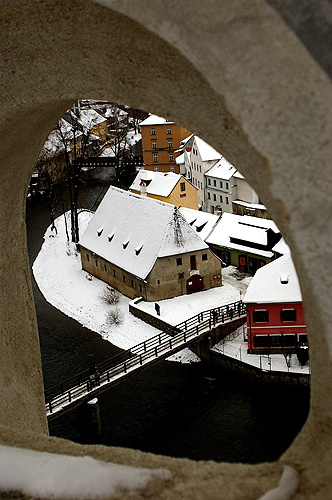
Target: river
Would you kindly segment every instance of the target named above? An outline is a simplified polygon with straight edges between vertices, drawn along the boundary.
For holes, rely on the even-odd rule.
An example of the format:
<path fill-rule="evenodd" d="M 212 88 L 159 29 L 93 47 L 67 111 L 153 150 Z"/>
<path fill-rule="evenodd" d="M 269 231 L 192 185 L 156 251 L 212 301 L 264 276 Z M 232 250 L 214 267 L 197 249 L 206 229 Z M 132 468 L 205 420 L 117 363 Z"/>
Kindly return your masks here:
<path fill-rule="evenodd" d="M 102 434 L 97 443 L 134 448 L 158 454 L 195 459 L 252 463 L 276 460 L 292 441 L 306 420 L 309 407 L 309 392 L 306 388 L 277 387 L 255 382 L 236 376 L 230 376 L 201 362 L 185 365 L 173 362 L 163 361 L 158 364 L 100 395 L 99 399 L 102 427 Z M 85 369 L 92 363 L 99 363 L 120 351 L 117 347 L 104 340 L 96 333 L 85 328 L 47 303 L 32 276 L 32 283 L 37 315 L 45 387 L 48 388 Z M 42 245 L 44 233 L 50 222 L 46 199 L 27 199 L 27 237 L 30 266 L 36 257 Z M 97 169 L 85 176 L 80 195 L 80 207 L 89 208 L 112 181 L 106 169 Z M 80 430 L 76 409 L 50 423 L 50 434 L 80 442 L 85 442 Z"/>

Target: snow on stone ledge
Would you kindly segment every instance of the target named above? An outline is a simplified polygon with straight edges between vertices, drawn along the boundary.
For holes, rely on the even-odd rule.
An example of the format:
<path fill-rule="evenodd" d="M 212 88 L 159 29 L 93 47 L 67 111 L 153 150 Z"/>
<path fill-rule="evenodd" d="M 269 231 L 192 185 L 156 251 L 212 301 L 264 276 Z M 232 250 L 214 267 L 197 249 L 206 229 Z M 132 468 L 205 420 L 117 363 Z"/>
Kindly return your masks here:
<path fill-rule="evenodd" d="M 87 456 L 81 457 L 54 454 L 4 446 L 0 445 L 0 491 L 19 491 L 24 494 L 39 498 L 68 499 L 97 499 L 119 495 L 126 491 L 130 493 L 137 489 L 146 487 L 150 480 L 157 479 L 167 480 L 171 478 L 171 472 L 165 469 L 145 469 L 99 461 Z"/>

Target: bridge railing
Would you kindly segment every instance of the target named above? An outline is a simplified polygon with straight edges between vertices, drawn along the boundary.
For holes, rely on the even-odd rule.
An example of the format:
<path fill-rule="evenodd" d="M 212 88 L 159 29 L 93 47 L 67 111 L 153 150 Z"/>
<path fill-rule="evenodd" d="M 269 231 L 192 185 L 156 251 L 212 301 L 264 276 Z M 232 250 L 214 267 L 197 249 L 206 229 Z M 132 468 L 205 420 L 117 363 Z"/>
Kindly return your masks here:
<path fill-rule="evenodd" d="M 52 412 L 55 408 L 71 401 L 92 390 L 96 385 L 100 385 L 110 381 L 110 379 L 128 372 L 138 365 L 143 365 L 154 357 L 157 357 L 166 352 L 176 348 L 179 345 L 188 342 L 206 329 L 210 330 L 216 325 L 245 314 L 245 305 L 240 301 L 203 312 L 161 333 L 99 364 L 99 371 L 100 375 L 91 380 L 91 370 L 87 370 L 57 385 L 45 392 L 46 407 L 48 412 Z"/>

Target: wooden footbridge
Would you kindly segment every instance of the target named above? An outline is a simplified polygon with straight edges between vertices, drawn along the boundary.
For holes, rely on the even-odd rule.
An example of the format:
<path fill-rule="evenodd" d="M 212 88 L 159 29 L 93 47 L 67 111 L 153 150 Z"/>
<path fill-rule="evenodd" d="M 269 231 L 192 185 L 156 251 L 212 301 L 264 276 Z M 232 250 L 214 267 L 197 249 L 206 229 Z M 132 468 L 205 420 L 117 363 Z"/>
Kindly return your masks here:
<path fill-rule="evenodd" d="M 80 405 L 121 382 L 140 371 L 203 339 L 212 329 L 221 324 L 228 323 L 238 318 L 245 317 L 246 311 L 242 300 L 200 313 L 176 326 L 169 329 L 99 364 L 99 376 L 94 376 L 87 370 L 46 391 L 45 396 L 47 417 L 49 421 Z"/>

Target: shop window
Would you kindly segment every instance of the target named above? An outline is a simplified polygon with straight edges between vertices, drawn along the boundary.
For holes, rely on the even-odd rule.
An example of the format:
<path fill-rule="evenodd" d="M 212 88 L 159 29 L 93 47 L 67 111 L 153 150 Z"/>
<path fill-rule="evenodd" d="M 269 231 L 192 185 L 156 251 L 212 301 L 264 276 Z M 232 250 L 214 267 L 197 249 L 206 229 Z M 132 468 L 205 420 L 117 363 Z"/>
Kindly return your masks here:
<path fill-rule="evenodd" d="M 296 345 L 296 335 L 284 335 L 284 347 L 295 347 Z"/>
<path fill-rule="evenodd" d="M 296 311 L 295 309 L 284 309 L 280 311 L 280 318 L 282 322 L 295 322 L 297 318 Z"/>
<path fill-rule="evenodd" d="M 264 348 L 269 347 L 269 337 L 264 335 L 258 335 L 254 336 L 254 347 L 257 348 Z"/>
<path fill-rule="evenodd" d="M 271 347 L 282 347 L 282 336 L 280 335 L 271 335 L 270 338 L 271 343 Z"/>
<path fill-rule="evenodd" d="M 253 321 L 256 323 L 267 323 L 269 320 L 269 312 L 266 310 L 255 310 L 253 313 Z"/>

